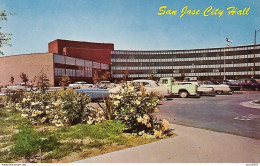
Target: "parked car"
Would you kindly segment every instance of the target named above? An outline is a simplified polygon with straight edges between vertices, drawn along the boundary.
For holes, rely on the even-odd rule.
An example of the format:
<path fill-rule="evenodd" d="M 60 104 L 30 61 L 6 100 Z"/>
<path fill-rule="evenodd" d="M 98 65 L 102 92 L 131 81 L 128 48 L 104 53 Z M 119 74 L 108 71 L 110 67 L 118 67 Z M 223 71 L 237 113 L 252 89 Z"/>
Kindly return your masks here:
<path fill-rule="evenodd" d="M 23 83 L 16 83 L 15 85 L 7 86 L 7 89 L 12 90 L 20 90 L 18 89 L 28 90 L 29 92 L 29 88 L 30 90 L 33 86 L 34 85 L 30 82 L 24 83 L 26 82 L 21 82 Z"/>
<path fill-rule="evenodd" d="M 244 78 L 246 79 L 240 79 L 239 81 L 242 87 L 242 89 L 250 89 L 258 91 L 260 88 L 260 83 L 258 82 L 254 79 L 250 79 Z"/>
<path fill-rule="evenodd" d="M 7 86 L 7 89 L 10 90 L 17 90 L 21 89 L 25 90 L 25 86 L 22 85 L 18 83 L 17 84 L 9 86 Z"/>
<path fill-rule="evenodd" d="M 194 76 L 195 77 L 184 77 L 184 81 L 182 82 L 197 82 L 198 80 L 198 78 Z"/>
<path fill-rule="evenodd" d="M 156 92 L 160 95 L 165 96 L 163 97 L 168 97 L 172 94 L 170 94 L 168 89 L 164 86 L 158 84 L 154 81 L 152 80 L 148 80 L 142 79 L 144 80 L 135 80 L 131 82 L 136 83 L 137 83 L 144 87 L 146 91 L 148 94 L 148 95 L 152 93 L 150 92 Z"/>
<path fill-rule="evenodd" d="M 101 100 L 105 98 L 108 98 L 110 93 L 109 94 L 109 89 L 95 88 L 87 88 L 85 89 L 76 89 L 76 92 L 79 93 L 85 93 L 92 98 L 90 99 L 92 100 Z"/>
<path fill-rule="evenodd" d="M 81 89 L 93 87 L 93 84 L 87 84 L 87 83 L 83 81 L 78 81 L 80 82 L 76 82 L 73 84 L 69 84 L 69 88 L 70 87 L 74 89 Z"/>
<path fill-rule="evenodd" d="M 197 82 L 181 82 L 178 84 L 185 85 L 197 85 L 198 87 L 197 91 L 202 95 L 208 95 L 215 96 L 216 94 L 216 93 L 213 87 L 201 87 L 199 83 Z"/>
<path fill-rule="evenodd" d="M 201 87 L 210 87 L 214 88 L 214 89 L 216 93 L 216 94 L 220 95 L 221 94 L 232 94 L 232 90 L 230 89 L 228 85 L 221 84 L 216 81 L 210 80 L 212 81 L 205 81 L 201 83 Z"/>
<path fill-rule="evenodd" d="M 242 87 L 241 85 L 242 84 L 237 81 L 231 80 L 233 81 L 225 80 L 216 80 L 218 83 L 228 85 L 231 90 L 234 91 L 240 91 Z"/>
<path fill-rule="evenodd" d="M 95 85 L 98 87 L 103 88 L 107 88 L 111 89 L 115 87 L 115 84 L 110 82 L 111 81 L 101 81 Z"/>
<path fill-rule="evenodd" d="M 191 84 L 187 85 L 183 84 L 179 84 L 174 78 L 170 77 L 166 77 L 164 78 L 160 78 L 159 84 L 166 87 L 172 94 L 173 95 L 178 95 L 182 98 L 185 98 L 189 96 L 200 96 L 200 94 L 197 90 L 198 86 L 196 85 Z"/>

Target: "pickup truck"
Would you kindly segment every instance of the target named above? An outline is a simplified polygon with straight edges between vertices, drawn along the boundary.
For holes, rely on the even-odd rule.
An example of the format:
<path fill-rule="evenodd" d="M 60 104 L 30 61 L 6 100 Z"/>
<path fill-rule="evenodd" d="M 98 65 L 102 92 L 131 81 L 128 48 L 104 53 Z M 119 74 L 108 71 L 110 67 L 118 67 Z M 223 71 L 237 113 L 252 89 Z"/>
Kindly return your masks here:
<path fill-rule="evenodd" d="M 215 96 L 216 94 L 214 88 L 210 87 L 201 87 L 199 83 L 197 82 L 181 82 L 178 84 L 187 85 L 197 85 L 198 87 L 197 91 L 202 95 L 208 95 Z"/>
<path fill-rule="evenodd" d="M 164 77 L 166 78 L 160 78 L 159 84 L 164 86 L 174 95 L 179 95 L 181 98 L 185 98 L 189 96 L 195 96 L 199 97 L 200 95 L 200 94 L 197 90 L 198 86 L 196 85 L 191 85 L 193 84 L 187 85 L 182 85 L 173 78 L 169 77 Z"/>

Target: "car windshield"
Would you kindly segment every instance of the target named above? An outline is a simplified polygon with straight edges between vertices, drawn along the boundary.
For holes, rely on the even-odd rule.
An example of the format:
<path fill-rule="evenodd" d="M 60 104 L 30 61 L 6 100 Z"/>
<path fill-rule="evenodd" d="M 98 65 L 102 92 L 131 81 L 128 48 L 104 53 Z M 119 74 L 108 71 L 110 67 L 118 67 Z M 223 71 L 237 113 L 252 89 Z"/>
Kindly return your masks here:
<path fill-rule="evenodd" d="M 213 80 L 212 82 L 211 80 L 212 84 L 216 85 L 220 85 L 220 83 L 216 81 Z"/>

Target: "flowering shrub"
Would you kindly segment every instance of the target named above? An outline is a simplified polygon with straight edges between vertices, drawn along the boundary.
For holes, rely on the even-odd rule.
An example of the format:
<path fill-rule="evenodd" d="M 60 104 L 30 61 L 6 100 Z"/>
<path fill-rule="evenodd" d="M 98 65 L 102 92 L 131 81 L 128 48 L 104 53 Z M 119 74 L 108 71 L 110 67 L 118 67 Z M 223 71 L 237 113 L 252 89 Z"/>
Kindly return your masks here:
<path fill-rule="evenodd" d="M 63 94 L 63 95 L 55 93 L 50 93 L 39 91 L 35 92 L 25 93 L 21 101 L 16 103 L 11 101 L 11 105 L 15 107 L 15 109 L 22 112 L 22 117 L 29 119 L 32 124 L 37 125 L 47 123 L 53 124 L 57 126 L 72 125 L 82 122 L 86 122 L 90 124 L 98 123 L 104 121 L 103 114 L 98 110 L 96 110 L 89 105 L 90 99 L 85 93 L 71 93 L 73 92 Z"/>
<path fill-rule="evenodd" d="M 167 131 L 169 130 L 168 123 L 166 120 L 156 121 L 152 114 L 159 111 L 157 107 L 160 97 L 157 93 L 152 93 L 149 97 L 143 88 L 139 86 L 134 86 L 133 84 L 129 85 L 124 84 L 120 90 L 117 94 L 111 94 L 109 98 L 105 103 L 106 108 L 107 112 L 111 113 L 112 108 L 113 110 L 113 115 L 114 119 L 118 119 L 124 123 L 132 133 L 137 133 L 138 135 L 142 135 L 146 133 L 154 133 L 159 138 Z M 111 103 L 110 105 L 107 103 Z"/>
<path fill-rule="evenodd" d="M 16 103 L 20 102 L 23 98 L 25 93 L 25 91 L 21 89 L 22 90 L 8 90 L 6 93 L 5 97 L 2 98 L 3 101 L 2 101 L 7 108 L 13 108 L 15 107 L 15 103 Z"/>

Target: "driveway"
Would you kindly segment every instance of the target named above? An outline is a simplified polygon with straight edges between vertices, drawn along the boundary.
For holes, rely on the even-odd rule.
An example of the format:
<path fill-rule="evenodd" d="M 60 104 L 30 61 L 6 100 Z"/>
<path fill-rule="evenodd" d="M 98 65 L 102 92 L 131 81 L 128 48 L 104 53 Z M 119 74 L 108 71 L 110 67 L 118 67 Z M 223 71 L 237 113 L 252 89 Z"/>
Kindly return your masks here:
<path fill-rule="evenodd" d="M 209 130 L 228 133 L 257 139 L 260 139 L 260 108 L 251 108 L 240 105 L 240 103 L 258 99 L 260 99 L 260 92 L 250 91 L 244 91 L 242 92 L 236 92 L 232 95 L 219 95 L 215 97 L 203 96 L 200 98 L 174 98 L 170 101 L 163 101 L 159 107 L 161 112 L 155 114 L 157 117 L 166 119 L 171 123 L 194 127 L 199 128 L 207 129 Z"/>

